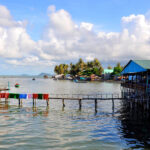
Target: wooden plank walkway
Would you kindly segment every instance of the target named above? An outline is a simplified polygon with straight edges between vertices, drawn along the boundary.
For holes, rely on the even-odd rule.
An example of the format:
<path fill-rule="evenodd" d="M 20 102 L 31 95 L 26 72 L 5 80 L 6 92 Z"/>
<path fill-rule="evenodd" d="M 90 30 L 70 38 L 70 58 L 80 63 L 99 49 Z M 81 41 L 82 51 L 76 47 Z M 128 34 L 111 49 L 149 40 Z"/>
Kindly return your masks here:
<path fill-rule="evenodd" d="M 78 100 L 79 104 L 79 110 L 81 110 L 82 106 L 82 101 L 90 100 L 94 100 L 93 101 L 95 104 L 95 112 L 97 112 L 97 104 L 98 102 L 96 101 L 101 100 L 111 100 L 112 102 L 112 109 L 114 113 L 114 109 L 115 105 L 114 100 L 124 100 L 120 95 L 119 93 L 101 93 L 99 94 L 85 94 L 87 95 L 81 94 L 54 94 L 50 95 L 49 100 L 62 100 L 62 105 L 64 109 L 65 105 L 65 100 Z M 49 101 L 47 101 L 47 105 L 49 105 Z"/>
<path fill-rule="evenodd" d="M 111 100 L 112 102 L 111 101 L 112 105 L 112 109 L 114 113 L 115 102 L 113 101 L 118 100 L 124 100 L 120 95 L 119 93 L 97 93 L 99 94 L 95 93 L 97 94 L 50 94 L 48 99 L 46 101 L 47 106 L 49 106 L 49 102 L 52 100 L 62 100 L 62 106 L 64 109 L 65 105 L 65 100 L 77 100 L 79 105 L 79 110 L 81 110 L 82 106 L 82 101 L 92 100 L 94 102 L 95 106 L 94 109 L 95 107 L 95 112 L 97 112 L 97 107 L 98 101 L 103 100 Z M 18 101 L 18 105 L 21 106 L 22 106 L 22 99 L 19 98 Z M 33 107 L 37 105 L 36 104 L 37 99 L 32 99 L 33 101 Z M 5 99 L 5 102 L 8 103 L 8 99 Z"/>
<path fill-rule="evenodd" d="M 10 89 L 6 88 L 0 88 L 0 92 L 3 91 L 8 91 Z"/>
<path fill-rule="evenodd" d="M 54 94 L 50 95 L 49 99 L 58 99 L 73 100 L 96 100 L 94 99 L 101 100 L 113 100 L 111 99 L 116 100 L 123 100 L 123 99 L 120 95 L 119 93 L 111 94 L 105 93 L 107 94 L 102 93 L 104 94 L 86 94 L 88 95 L 82 94 Z"/>

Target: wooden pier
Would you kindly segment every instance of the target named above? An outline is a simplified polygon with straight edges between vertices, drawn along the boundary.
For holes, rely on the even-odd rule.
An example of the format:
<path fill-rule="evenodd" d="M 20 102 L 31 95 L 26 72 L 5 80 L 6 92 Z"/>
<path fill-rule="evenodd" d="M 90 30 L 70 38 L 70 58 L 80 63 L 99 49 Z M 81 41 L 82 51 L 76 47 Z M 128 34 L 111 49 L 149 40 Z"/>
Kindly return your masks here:
<path fill-rule="evenodd" d="M 99 94 L 85 94 L 87 95 L 81 94 L 54 94 L 50 95 L 49 100 L 62 100 L 62 105 L 64 109 L 65 105 L 65 100 L 77 100 L 79 104 L 79 110 L 81 110 L 82 106 L 82 101 L 92 100 L 94 102 L 95 106 L 95 110 L 97 113 L 97 107 L 98 101 L 103 100 L 108 100 L 112 101 L 112 108 L 114 111 L 115 103 L 114 101 L 117 100 L 124 100 L 120 95 L 119 93 L 101 93 Z"/>
<path fill-rule="evenodd" d="M 0 88 L 0 92 L 4 91 L 8 91 L 10 89 L 8 88 Z"/>
<path fill-rule="evenodd" d="M 49 102 L 52 101 L 57 100 L 61 100 L 62 102 L 62 107 L 65 108 L 65 101 L 70 101 L 74 100 L 78 101 L 79 106 L 79 110 L 83 109 L 82 108 L 82 101 L 86 101 L 90 100 L 94 102 L 95 106 L 95 108 L 94 106 L 96 113 L 97 111 L 98 101 L 103 100 L 107 100 L 112 101 L 112 108 L 114 111 L 115 104 L 115 100 L 123 100 L 123 99 L 120 95 L 119 93 L 99 93 L 101 94 L 97 93 L 99 94 L 50 94 L 47 100 L 44 101 L 46 101 L 46 105 L 49 106 Z M 21 106 L 22 106 L 23 102 L 23 99 L 18 98 L 18 105 Z M 34 99 L 34 98 L 32 99 L 33 103 L 32 102 L 34 108 L 35 105 L 36 107 L 36 103 L 38 99 Z M 5 98 L 5 102 L 7 103 L 9 102 L 9 98 Z"/>
<path fill-rule="evenodd" d="M 131 96 L 128 97 L 128 96 L 125 97 L 123 93 L 123 95 L 119 93 L 98 93 L 94 94 L 51 94 L 45 99 L 46 105 L 48 108 L 50 104 L 50 101 L 56 101 L 54 100 L 61 101 L 62 101 L 62 109 L 63 111 L 65 107 L 65 103 L 67 103 L 67 101 L 78 101 L 79 109 L 80 111 L 82 108 L 82 102 L 85 101 L 93 101 L 95 111 L 97 114 L 98 101 L 110 101 L 110 102 L 112 105 L 112 112 L 114 112 L 115 106 L 115 101 L 117 100 L 121 100 L 123 105 L 126 107 L 130 107 L 131 110 L 136 108 L 136 107 L 140 108 L 138 107 L 144 108 L 144 110 L 149 110 L 150 106 L 150 97 L 146 97 L 141 99 L 142 98 L 137 97 L 131 98 Z M 22 107 L 24 98 L 12 98 L 18 100 L 18 103 L 19 107 Z M 32 105 L 34 106 L 32 107 L 36 107 L 36 104 L 38 100 L 41 101 L 37 98 L 28 98 L 33 101 Z M 5 99 L 5 103 L 8 104 L 11 98 L 3 98 Z M 2 97 L 1 99 L 3 99 Z"/>

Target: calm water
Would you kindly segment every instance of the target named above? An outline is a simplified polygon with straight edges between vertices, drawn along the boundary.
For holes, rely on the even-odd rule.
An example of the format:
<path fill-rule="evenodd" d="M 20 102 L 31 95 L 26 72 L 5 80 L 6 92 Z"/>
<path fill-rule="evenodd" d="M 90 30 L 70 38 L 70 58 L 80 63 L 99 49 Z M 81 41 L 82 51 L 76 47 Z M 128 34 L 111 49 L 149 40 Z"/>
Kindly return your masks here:
<path fill-rule="evenodd" d="M 0 103 L 0 149 L 22 150 L 27 149 L 53 149 L 74 150 L 78 149 L 87 150 L 109 150 L 132 149 L 150 149 L 150 122 L 149 115 L 140 114 L 140 118 L 137 113 L 127 113 L 128 111 L 122 105 L 120 101 L 115 101 L 115 110 L 113 113 L 112 108 L 111 101 L 104 101 L 98 102 L 98 112 L 95 114 L 93 101 L 87 101 L 83 102 L 83 106 L 81 111 L 78 110 L 78 101 L 65 101 L 66 106 L 63 111 L 61 101 L 51 100 L 50 103 L 50 108 L 46 107 L 46 102 L 39 100 L 37 103 L 36 107 L 32 108 L 32 100 L 23 100 L 23 107 L 18 107 L 18 101 L 11 99 L 9 105 L 8 105 L 3 102 Z M 120 83 L 102 82 L 94 82 L 81 84 L 68 81 L 56 81 L 49 79 L 37 79 L 33 82 L 31 78 L 0 78 L 0 86 L 7 86 L 8 81 L 10 82 L 11 92 L 22 93 L 36 93 L 63 94 L 85 94 L 106 92 L 104 93 L 120 92 Z M 16 82 L 20 83 L 20 88 L 13 88 Z"/>

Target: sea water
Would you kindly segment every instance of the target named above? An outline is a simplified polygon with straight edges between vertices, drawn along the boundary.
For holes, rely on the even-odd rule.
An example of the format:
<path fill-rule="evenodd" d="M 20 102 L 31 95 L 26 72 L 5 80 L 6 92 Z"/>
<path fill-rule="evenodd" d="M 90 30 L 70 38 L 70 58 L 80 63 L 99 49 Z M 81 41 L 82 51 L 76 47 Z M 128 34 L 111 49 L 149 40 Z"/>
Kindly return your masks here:
<path fill-rule="evenodd" d="M 27 149 L 39 150 L 43 149 L 70 150 L 109 150 L 132 149 L 150 149 L 150 127 L 149 116 L 138 119 L 138 117 L 123 110 L 124 108 L 120 100 L 115 100 L 115 108 L 113 112 L 111 101 L 98 101 L 97 114 L 95 111 L 95 106 L 92 100 L 82 102 L 82 109 L 79 111 L 78 101 L 65 100 L 65 108 L 62 108 L 62 100 L 50 100 L 50 106 L 47 108 L 45 100 L 38 100 L 35 107 L 32 106 L 32 100 L 23 100 L 23 104 L 20 108 L 18 105 L 18 100 L 13 99 L 9 99 L 9 103 L 5 105 L 5 101 L 1 100 L 0 105 L 0 149 L 22 150 Z M 49 93 L 49 95 L 56 94 L 81 94 L 114 93 L 121 93 L 120 82 L 99 82 L 77 83 L 70 81 L 65 81 L 48 79 L 36 78 L 36 80 L 32 80 L 32 78 L 6 78 L 0 78 L 1 86 L 7 86 L 9 81 L 10 87 L 10 92 L 27 94 L 36 93 Z M 19 88 L 13 87 L 17 83 L 21 84 Z"/>

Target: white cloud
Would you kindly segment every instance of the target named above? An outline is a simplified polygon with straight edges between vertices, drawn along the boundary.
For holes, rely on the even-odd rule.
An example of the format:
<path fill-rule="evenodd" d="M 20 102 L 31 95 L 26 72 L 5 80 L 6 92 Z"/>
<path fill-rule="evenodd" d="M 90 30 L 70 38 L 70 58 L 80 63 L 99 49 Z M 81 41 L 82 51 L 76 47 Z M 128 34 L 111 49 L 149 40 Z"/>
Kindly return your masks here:
<path fill-rule="evenodd" d="M 89 23 L 82 22 L 79 26 L 74 22 L 69 14 L 64 10 L 60 10 L 58 11 L 54 11 L 49 14 L 50 20 L 49 27 L 47 31 L 48 35 L 46 39 L 47 43 L 44 41 L 41 42 L 43 43 L 41 48 L 46 55 L 52 56 L 57 60 L 59 59 L 63 61 L 68 60 L 77 59 L 78 57 L 82 57 L 86 60 L 89 60 L 95 57 L 99 58 L 103 62 L 108 62 L 127 61 L 130 59 L 150 59 L 150 50 L 149 52 L 150 46 L 150 23 L 144 15 L 131 15 L 126 17 L 122 17 L 122 32 L 108 32 L 110 33 L 102 32 L 97 33 L 93 31 L 93 24 Z"/>
<path fill-rule="evenodd" d="M 21 59 L 16 60 L 18 59 L 12 59 L 6 60 L 7 63 L 12 65 L 21 66 L 29 66 L 29 69 L 31 66 L 35 66 L 39 67 L 44 65 L 45 66 L 50 66 L 48 67 L 55 65 L 55 62 L 50 61 L 48 60 L 49 61 L 44 60 L 40 60 L 38 57 L 34 56 L 28 56 L 30 57 L 26 57 Z"/>
<path fill-rule="evenodd" d="M 85 29 L 91 31 L 93 27 L 93 24 L 84 22 L 82 22 L 80 26 L 80 27 Z"/>
<path fill-rule="evenodd" d="M 94 57 L 98 58 L 102 62 L 110 62 L 108 63 L 121 61 L 119 62 L 127 61 L 130 59 L 150 59 L 150 20 L 145 17 L 145 15 L 135 15 L 125 16 L 121 18 L 122 24 L 122 32 L 95 32 L 93 29 L 94 24 L 86 22 L 81 22 L 80 25 L 76 24 L 69 13 L 63 9 L 56 11 L 55 6 L 49 6 L 48 9 L 49 23 L 43 34 L 43 38 L 36 42 L 32 40 L 26 31 L 26 23 L 23 21 L 15 21 L 6 7 L 0 5 L 0 56 L 4 58 L 7 63 L 15 65 L 31 65 L 38 66 L 42 65 L 51 66 L 57 63 L 76 61 L 81 57 L 88 61 L 93 59 Z"/>
<path fill-rule="evenodd" d="M 25 26 L 25 21 L 17 21 L 13 20 L 12 16 L 11 16 L 9 11 L 6 7 L 2 6 L 0 6 L 0 56 L 6 58 L 20 58 L 26 55 L 29 55 L 29 52 L 35 49 L 36 45 L 36 44 L 29 36 L 26 31 Z"/>
<path fill-rule="evenodd" d="M 48 13 L 55 12 L 56 8 L 54 5 L 50 5 L 48 8 Z"/>

